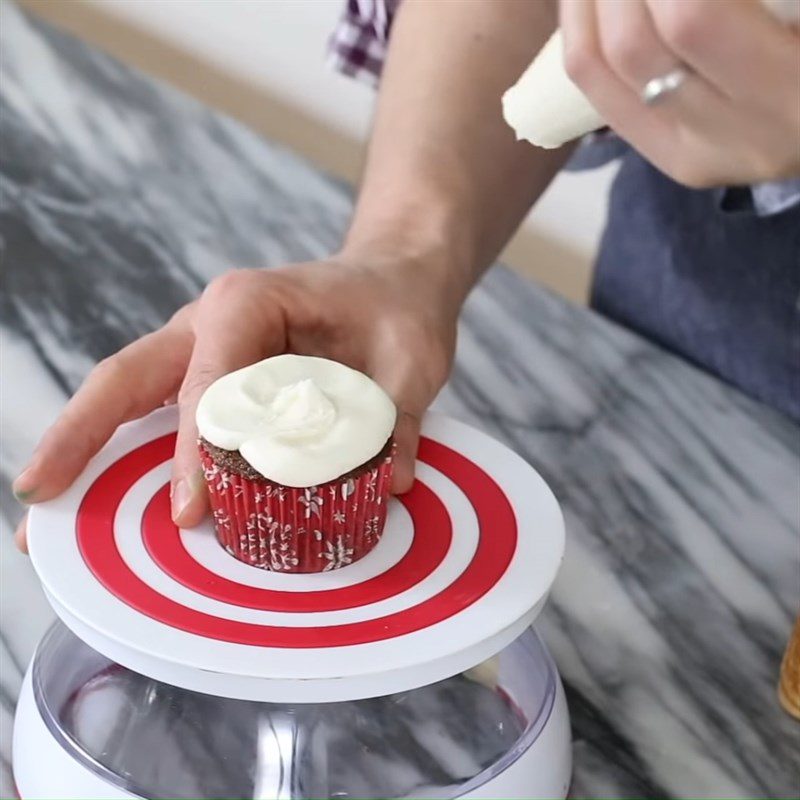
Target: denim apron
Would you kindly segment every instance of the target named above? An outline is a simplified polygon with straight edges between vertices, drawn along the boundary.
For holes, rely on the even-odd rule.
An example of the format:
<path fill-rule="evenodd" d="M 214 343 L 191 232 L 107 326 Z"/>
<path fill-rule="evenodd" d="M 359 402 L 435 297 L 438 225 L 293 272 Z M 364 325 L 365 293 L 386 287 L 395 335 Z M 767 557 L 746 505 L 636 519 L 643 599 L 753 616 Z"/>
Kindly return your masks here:
<path fill-rule="evenodd" d="M 790 416 L 800 421 L 800 205 L 794 203 L 766 216 L 755 213 L 751 189 L 691 190 L 669 179 L 634 152 L 627 149 L 611 191 L 608 221 L 597 260 L 591 303 L 596 310 Z"/>

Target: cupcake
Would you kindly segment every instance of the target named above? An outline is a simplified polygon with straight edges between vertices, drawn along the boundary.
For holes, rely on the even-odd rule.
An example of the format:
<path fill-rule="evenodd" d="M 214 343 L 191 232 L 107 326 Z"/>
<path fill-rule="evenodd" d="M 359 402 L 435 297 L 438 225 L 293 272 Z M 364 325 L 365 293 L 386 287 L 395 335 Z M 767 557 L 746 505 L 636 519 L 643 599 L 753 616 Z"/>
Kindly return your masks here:
<path fill-rule="evenodd" d="M 392 433 L 397 411 L 389 396 L 366 375 L 329 359 L 281 354 L 224 376 L 207 388 L 198 405 L 196 420 L 200 436 L 199 447 L 218 540 L 231 555 L 246 563 L 267 570 L 301 573 L 327 571 L 353 563 L 375 548 L 385 525 L 393 455 Z"/>

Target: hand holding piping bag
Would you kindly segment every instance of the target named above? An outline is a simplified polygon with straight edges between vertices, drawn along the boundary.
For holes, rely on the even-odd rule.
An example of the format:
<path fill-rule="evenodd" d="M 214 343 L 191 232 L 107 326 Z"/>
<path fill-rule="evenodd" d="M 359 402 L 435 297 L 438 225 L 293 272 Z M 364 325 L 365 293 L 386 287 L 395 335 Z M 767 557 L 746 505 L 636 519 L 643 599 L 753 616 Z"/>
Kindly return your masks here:
<path fill-rule="evenodd" d="M 503 96 L 503 116 L 519 138 L 546 149 L 555 148 L 608 124 L 654 164 L 681 182 L 698 186 L 726 183 L 746 183 L 783 177 L 797 171 L 800 63 L 797 56 L 800 40 L 792 24 L 800 22 L 799 0 L 729 0 L 723 4 L 708 0 L 560 0 L 561 25 L 517 82 Z M 676 72 L 681 76 L 674 91 L 657 95 L 663 102 L 648 106 L 641 98 L 647 86 Z"/>

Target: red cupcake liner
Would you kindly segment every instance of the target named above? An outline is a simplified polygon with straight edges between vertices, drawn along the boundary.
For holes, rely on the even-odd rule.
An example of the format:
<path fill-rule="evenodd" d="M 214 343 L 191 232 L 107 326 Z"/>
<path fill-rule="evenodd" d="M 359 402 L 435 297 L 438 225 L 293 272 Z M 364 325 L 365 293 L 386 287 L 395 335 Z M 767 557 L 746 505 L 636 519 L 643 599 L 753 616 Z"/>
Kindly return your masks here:
<path fill-rule="evenodd" d="M 373 549 L 380 539 L 385 523 L 393 463 L 391 454 L 362 473 L 309 488 L 283 487 L 267 481 L 248 479 L 216 463 L 206 449 L 200 444 L 201 461 L 208 487 L 217 539 L 230 554 L 244 563 L 267 570 L 292 573 L 311 573 L 336 569 L 357 561 Z"/>

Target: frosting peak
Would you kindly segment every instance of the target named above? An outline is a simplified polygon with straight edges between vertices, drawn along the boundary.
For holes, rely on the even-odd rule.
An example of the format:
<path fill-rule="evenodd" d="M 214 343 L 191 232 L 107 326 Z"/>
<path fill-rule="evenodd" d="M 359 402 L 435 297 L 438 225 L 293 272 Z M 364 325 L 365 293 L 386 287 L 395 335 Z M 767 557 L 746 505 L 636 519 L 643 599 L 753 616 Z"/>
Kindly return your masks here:
<path fill-rule="evenodd" d="M 367 462 L 381 451 L 393 432 L 396 416 L 395 406 L 386 393 L 366 375 L 334 361 L 310 356 L 283 355 L 270 358 L 223 376 L 206 389 L 198 404 L 196 419 L 200 435 L 211 444 L 226 450 L 238 450 L 243 458 L 265 478 L 288 487 L 309 487 L 333 480 Z"/>
<path fill-rule="evenodd" d="M 311 377 L 280 387 L 269 404 L 265 421 L 265 429 L 272 432 L 275 437 L 286 441 L 319 438 L 328 433 L 336 419 L 336 410 L 334 405 Z"/>

